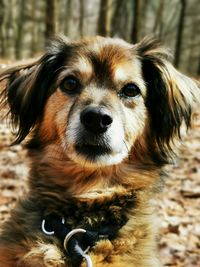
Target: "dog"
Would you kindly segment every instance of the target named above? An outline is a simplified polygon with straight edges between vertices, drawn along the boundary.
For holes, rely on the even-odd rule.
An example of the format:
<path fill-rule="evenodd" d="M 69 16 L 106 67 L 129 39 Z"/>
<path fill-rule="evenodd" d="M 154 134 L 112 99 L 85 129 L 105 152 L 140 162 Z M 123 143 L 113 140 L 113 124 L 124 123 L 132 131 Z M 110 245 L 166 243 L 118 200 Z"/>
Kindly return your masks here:
<path fill-rule="evenodd" d="M 190 128 L 193 107 L 200 99 L 200 92 L 198 83 L 176 70 L 169 61 L 170 56 L 167 49 L 162 46 L 159 41 L 152 38 L 146 38 L 134 45 L 121 40 L 96 36 L 75 41 L 69 41 L 62 37 L 55 38 L 42 57 L 29 63 L 11 67 L 1 73 L 1 80 L 7 81 L 1 94 L 1 105 L 8 105 L 12 124 L 16 130 L 16 137 L 13 144 L 20 144 L 26 137 L 26 145 L 31 162 L 28 184 L 28 192 L 12 211 L 10 218 L 3 226 L 0 238 L 0 267 L 66 267 L 70 266 L 121 267 L 157 267 L 161 266 L 158 254 L 156 240 L 158 222 L 154 214 L 154 196 L 163 187 L 163 174 L 162 167 L 173 160 L 176 149 L 176 144 L 181 137 L 182 124 Z"/>

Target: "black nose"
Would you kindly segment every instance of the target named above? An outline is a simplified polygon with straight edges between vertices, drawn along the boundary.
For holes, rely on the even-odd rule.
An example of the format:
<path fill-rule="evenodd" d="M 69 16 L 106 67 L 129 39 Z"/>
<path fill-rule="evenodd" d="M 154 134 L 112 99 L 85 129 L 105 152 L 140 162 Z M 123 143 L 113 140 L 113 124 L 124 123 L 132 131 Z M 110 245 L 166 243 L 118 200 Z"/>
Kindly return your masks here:
<path fill-rule="evenodd" d="M 98 134 L 106 132 L 106 131 L 110 126 L 112 124 L 113 120 L 111 116 L 108 111 L 103 108 L 87 107 L 81 113 L 80 118 L 81 122 L 87 130 L 93 133 Z"/>

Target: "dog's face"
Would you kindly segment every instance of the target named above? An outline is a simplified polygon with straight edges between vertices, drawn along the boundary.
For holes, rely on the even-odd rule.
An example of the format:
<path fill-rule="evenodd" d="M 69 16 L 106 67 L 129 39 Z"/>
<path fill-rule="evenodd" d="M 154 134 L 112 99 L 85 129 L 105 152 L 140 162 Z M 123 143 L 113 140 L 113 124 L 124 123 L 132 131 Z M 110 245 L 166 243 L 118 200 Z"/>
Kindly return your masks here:
<path fill-rule="evenodd" d="M 131 46 L 121 41 L 115 42 L 111 40 L 98 39 L 92 42 L 80 44 L 69 57 L 56 78 L 56 90 L 48 99 L 45 109 L 44 119 L 41 126 L 41 136 L 51 123 L 51 128 L 58 129 L 56 134 L 62 147 L 69 158 L 79 164 L 86 166 L 100 166 L 111 165 L 120 163 L 123 159 L 127 158 L 136 139 L 140 137 L 144 130 L 147 115 L 145 104 L 146 87 L 142 76 L 140 60 L 131 52 Z M 50 129 L 49 135 L 54 134 Z"/>
<path fill-rule="evenodd" d="M 132 45 L 118 39 L 98 37 L 74 42 L 66 42 L 60 39 L 55 42 L 40 60 L 32 64 L 9 70 L 4 76 L 9 75 L 7 94 L 13 121 L 19 127 L 17 142 L 23 140 L 28 133 L 33 129 L 35 139 L 42 148 L 55 143 L 68 159 L 86 167 L 97 167 L 118 164 L 125 160 L 153 162 L 159 164 L 166 162 L 172 149 L 171 144 L 173 138 L 180 134 L 180 126 L 184 120 L 189 127 L 190 122 L 191 106 L 199 94 L 197 86 L 193 81 L 176 71 L 166 59 L 167 52 L 156 42 L 152 40 L 145 40 L 138 44 Z"/>

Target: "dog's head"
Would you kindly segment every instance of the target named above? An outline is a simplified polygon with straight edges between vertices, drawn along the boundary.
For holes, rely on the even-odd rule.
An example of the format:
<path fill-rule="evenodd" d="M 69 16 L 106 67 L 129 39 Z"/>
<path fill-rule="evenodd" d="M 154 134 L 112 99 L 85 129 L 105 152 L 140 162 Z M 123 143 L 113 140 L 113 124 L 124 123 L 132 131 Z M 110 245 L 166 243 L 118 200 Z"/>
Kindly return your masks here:
<path fill-rule="evenodd" d="M 95 167 L 118 164 L 125 160 L 150 162 L 160 165 L 167 162 L 173 149 L 173 139 L 180 136 L 180 127 L 184 121 L 186 126 L 190 126 L 191 113 L 192 105 L 199 96 L 199 90 L 195 82 L 177 71 L 168 61 L 168 53 L 157 41 L 150 39 L 145 39 L 139 43 L 134 45 L 118 39 L 96 37 L 74 42 L 70 42 L 58 38 L 51 45 L 44 56 L 37 61 L 29 64 L 9 69 L 2 74 L 2 78 L 8 78 L 6 93 L 10 108 L 13 123 L 18 129 L 16 143 L 20 142 L 32 131 L 31 144 L 37 143 L 38 147 L 43 148 L 53 144 L 57 145 L 62 152 L 68 159 L 81 165 Z"/>

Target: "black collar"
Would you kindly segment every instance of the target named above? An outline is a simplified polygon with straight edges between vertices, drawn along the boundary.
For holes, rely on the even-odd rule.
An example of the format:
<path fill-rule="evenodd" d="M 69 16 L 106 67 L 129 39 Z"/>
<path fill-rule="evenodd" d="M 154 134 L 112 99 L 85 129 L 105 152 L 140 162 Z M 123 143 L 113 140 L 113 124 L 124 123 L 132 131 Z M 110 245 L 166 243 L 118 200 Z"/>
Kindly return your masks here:
<path fill-rule="evenodd" d="M 73 267 L 81 266 L 80 265 L 84 257 L 82 252 L 86 251 L 91 248 L 99 241 L 103 239 L 107 239 L 112 240 L 117 236 L 119 229 L 128 221 L 125 218 L 119 225 L 107 224 L 101 225 L 97 228 L 87 227 L 83 229 L 86 231 L 78 231 L 68 240 L 66 246 L 64 246 L 68 256 L 71 260 L 71 263 Z M 49 235 L 53 235 L 63 244 L 65 243 L 66 239 L 74 229 L 64 223 L 64 219 L 59 216 L 55 214 L 51 214 L 46 216 L 42 223 L 42 229 L 45 234 Z"/>

